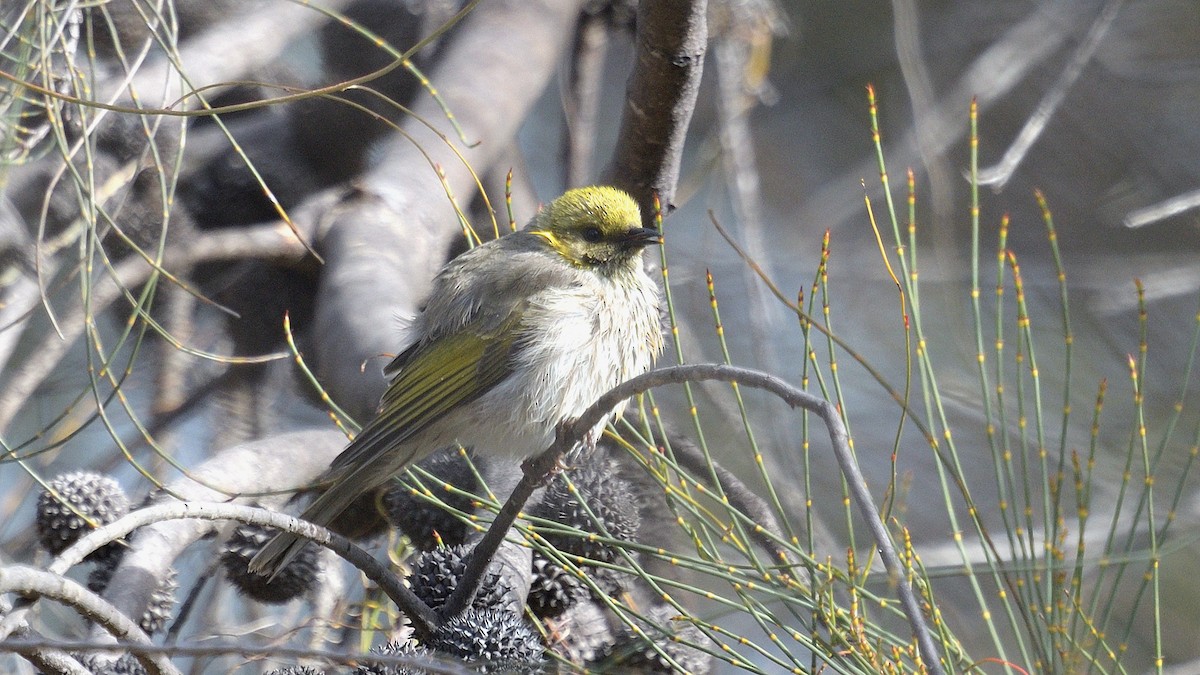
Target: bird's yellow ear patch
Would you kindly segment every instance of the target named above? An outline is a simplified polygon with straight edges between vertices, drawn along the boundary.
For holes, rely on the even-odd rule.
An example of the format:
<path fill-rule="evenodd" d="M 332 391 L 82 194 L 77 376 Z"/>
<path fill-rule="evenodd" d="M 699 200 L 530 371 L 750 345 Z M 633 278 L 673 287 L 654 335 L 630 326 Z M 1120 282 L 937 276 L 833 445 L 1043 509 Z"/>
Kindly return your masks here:
<path fill-rule="evenodd" d="M 563 242 L 550 230 L 545 230 L 535 229 L 530 231 L 531 234 L 543 238 L 553 249 L 565 255 L 567 251 L 567 248 Z"/>
<path fill-rule="evenodd" d="M 553 231 L 547 230 L 530 230 L 530 233 L 545 240 L 553 250 L 559 254 L 565 260 L 575 267 L 584 267 L 584 262 L 578 249 L 572 242 L 559 237 Z"/>

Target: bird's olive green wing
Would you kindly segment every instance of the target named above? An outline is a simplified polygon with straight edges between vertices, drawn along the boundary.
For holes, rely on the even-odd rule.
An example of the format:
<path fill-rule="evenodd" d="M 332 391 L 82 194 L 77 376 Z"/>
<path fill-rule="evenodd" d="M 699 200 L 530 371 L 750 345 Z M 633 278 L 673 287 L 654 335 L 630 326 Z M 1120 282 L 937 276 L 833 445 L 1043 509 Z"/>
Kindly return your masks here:
<path fill-rule="evenodd" d="M 469 325 L 457 332 L 431 341 L 416 343 L 396 358 L 386 371 L 396 373 L 382 398 L 377 415 L 334 461 L 331 468 L 354 466 L 395 448 L 456 408 L 472 401 L 488 391 L 511 373 L 514 350 L 518 348 L 516 327 L 520 312 L 514 312 L 500 325 L 485 331 Z M 427 453 L 437 448 L 422 448 Z"/>

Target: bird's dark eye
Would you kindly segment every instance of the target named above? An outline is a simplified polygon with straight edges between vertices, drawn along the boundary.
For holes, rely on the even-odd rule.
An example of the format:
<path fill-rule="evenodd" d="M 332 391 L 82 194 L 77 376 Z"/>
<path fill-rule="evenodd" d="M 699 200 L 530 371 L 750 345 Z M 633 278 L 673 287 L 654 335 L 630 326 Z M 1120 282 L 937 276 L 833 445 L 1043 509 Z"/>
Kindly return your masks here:
<path fill-rule="evenodd" d="M 603 240 L 603 234 L 599 227 L 591 226 L 584 229 L 582 233 L 584 240 L 590 243 L 597 243 Z"/>

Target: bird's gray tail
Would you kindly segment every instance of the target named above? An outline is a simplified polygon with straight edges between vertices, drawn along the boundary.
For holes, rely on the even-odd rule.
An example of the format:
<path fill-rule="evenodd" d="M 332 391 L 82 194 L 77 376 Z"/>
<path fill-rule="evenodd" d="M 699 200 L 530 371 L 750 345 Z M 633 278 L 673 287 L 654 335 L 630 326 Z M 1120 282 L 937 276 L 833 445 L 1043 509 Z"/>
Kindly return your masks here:
<path fill-rule="evenodd" d="M 363 476 L 364 470 L 372 468 L 368 462 L 366 467 L 360 467 L 335 478 L 331 487 L 318 497 L 298 518 L 325 527 L 345 510 L 359 495 L 381 483 L 372 476 Z M 270 540 L 251 560 L 248 566 L 250 572 L 265 575 L 272 579 L 298 555 L 309 540 L 295 534 L 282 532 Z"/>
<path fill-rule="evenodd" d="M 268 581 L 272 581 L 300 552 L 304 546 L 308 544 L 308 540 L 291 533 L 284 532 L 277 535 L 267 543 L 249 563 L 248 568 L 250 572 L 260 574 L 268 577 Z"/>

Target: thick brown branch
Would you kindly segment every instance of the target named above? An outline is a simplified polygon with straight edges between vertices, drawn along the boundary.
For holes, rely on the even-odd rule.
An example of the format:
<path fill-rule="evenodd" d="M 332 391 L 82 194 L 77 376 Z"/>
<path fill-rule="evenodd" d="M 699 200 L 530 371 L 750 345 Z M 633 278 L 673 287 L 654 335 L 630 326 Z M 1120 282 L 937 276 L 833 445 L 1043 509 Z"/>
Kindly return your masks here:
<path fill-rule="evenodd" d="M 636 63 L 629 81 L 617 146 L 604 180 L 629 192 L 637 199 L 649 225 L 653 215 L 653 197 L 657 193 L 669 213 L 677 184 L 684 140 L 694 109 L 703 67 L 707 43 L 706 0 L 644 0 L 638 5 Z"/>

